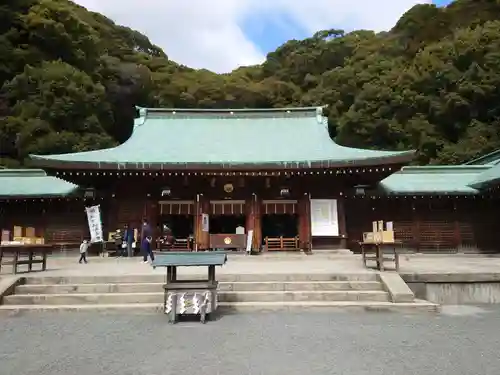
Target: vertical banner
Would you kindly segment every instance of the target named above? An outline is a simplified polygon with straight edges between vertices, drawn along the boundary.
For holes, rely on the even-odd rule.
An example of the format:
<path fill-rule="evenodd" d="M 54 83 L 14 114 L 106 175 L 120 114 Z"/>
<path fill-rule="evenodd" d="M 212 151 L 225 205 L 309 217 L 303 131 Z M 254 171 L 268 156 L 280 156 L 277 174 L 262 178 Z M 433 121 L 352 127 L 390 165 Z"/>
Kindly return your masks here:
<path fill-rule="evenodd" d="M 202 218 L 202 232 L 209 232 L 209 215 L 204 213 L 201 214 Z"/>
<path fill-rule="evenodd" d="M 103 242 L 103 231 L 101 217 L 100 208 L 99 204 L 95 206 L 87 207 L 86 211 L 88 222 L 90 235 L 91 237 L 90 242 L 93 243 Z"/>
<path fill-rule="evenodd" d="M 247 234 L 246 249 L 246 253 L 249 254 L 251 253 L 253 240 L 253 234 L 254 230 L 249 230 Z"/>

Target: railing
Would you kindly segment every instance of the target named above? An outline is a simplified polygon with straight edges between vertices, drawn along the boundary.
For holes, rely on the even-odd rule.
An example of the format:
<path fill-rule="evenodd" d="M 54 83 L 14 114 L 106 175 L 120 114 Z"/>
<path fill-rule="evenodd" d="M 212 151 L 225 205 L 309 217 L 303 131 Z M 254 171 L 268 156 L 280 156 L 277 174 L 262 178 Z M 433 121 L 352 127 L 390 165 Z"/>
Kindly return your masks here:
<path fill-rule="evenodd" d="M 157 246 L 158 250 L 163 251 L 189 251 L 191 250 L 190 245 L 190 243 L 189 239 L 181 238 L 175 238 L 172 243 L 168 243 L 164 240 L 157 240 Z"/>
<path fill-rule="evenodd" d="M 290 251 L 299 250 L 299 238 L 297 237 L 285 238 L 287 237 L 265 237 L 265 251 Z"/>

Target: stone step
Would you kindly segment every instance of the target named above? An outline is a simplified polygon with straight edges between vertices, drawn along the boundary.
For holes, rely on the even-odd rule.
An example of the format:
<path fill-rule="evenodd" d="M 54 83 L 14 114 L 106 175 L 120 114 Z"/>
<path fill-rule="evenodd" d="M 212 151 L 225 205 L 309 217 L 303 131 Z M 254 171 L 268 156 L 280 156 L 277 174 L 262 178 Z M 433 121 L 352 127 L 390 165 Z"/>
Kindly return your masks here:
<path fill-rule="evenodd" d="M 217 280 L 221 282 L 279 282 L 300 281 L 305 282 L 309 281 L 313 282 L 332 281 L 378 281 L 378 274 L 374 272 L 367 272 L 363 273 L 347 273 L 325 274 L 304 273 L 286 274 L 240 274 L 236 275 L 220 274 L 216 274 Z M 111 275 L 67 276 L 26 276 L 26 284 L 33 285 L 41 284 L 45 285 L 60 284 L 114 284 L 137 283 L 161 283 L 165 282 L 165 274 L 148 274 L 144 275 Z M 206 274 L 183 274 L 182 271 L 179 275 L 179 279 L 202 279 L 206 278 Z"/>
<path fill-rule="evenodd" d="M 299 311 L 329 311 L 367 311 L 413 313 L 435 313 L 440 311 L 440 306 L 426 301 L 416 300 L 415 302 L 409 303 L 373 302 L 360 301 L 306 302 L 237 302 L 233 303 L 229 302 L 221 302 L 217 313 L 221 315 L 234 313 L 280 311 L 288 312 Z M 0 305 L 0 315 L 13 315 L 21 313 L 40 312 L 66 312 L 93 311 L 103 313 L 118 313 L 122 314 L 145 313 L 152 313 L 157 314 L 162 313 L 162 304 L 158 303 L 135 303 L 131 304 L 97 304 L 63 305 L 48 305 L 44 304 L 34 305 Z"/>
<path fill-rule="evenodd" d="M 382 286 L 380 282 L 372 281 L 335 281 L 313 282 L 294 281 L 294 282 L 270 281 L 266 282 L 222 282 L 218 284 L 221 291 L 310 291 L 333 290 L 382 290 Z M 75 293 L 137 293 L 162 292 L 164 283 L 137 283 L 109 284 L 54 284 L 50 285 L 38 284 L 33 284 L 21 285 L 16 287 L 16 294 L 52 294 Z"/>
<path fill-rule="evenodd" d="M 388 294 L 383 291 L 291 291 L 284 292 L 280 291 L 268 291 L 236 292 L 227 291 L 218 293 L 218 300 L 222 302 L 264 302 L 287 301 L 387 301 L 389 300 Z M 83 304 L 106 304 L 161 303 L 164 297 L 162 292 L 150 292 L 148 293 L 74 293 L 52 294 L 17 294 L 6 296 L 2 299 L 5 305 L 33 305 L 37 304 L 58 305 Z"/>

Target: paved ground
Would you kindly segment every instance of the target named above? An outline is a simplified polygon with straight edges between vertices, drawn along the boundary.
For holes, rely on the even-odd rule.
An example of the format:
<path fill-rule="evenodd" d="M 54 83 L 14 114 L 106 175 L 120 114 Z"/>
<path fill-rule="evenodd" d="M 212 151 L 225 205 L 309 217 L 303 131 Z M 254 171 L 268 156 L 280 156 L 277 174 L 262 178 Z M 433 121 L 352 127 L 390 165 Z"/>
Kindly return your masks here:
<path fill-rule="evenodd" d="M 385 313 L 321 313 L 237 315 L 226 316 L 205 325 L 191 322 L 167 325 L 163 315 L 103 315 L 79 313 L 36 314 L 0 319 L 0 375 L 75 375 L 80 374 L 155 375 L 176 374 L 233 375 L 238 374 L 261 375 L 317 375 L 402 375 L 422 374 L 461 375 L 496 375 L 500 373 L 499 349 L 500 307 L 448 307 L 442 315 L 406 315 Z"/>
<path fill-rule="evenodd" d="M 317 252 L 313 255 L 309 256 L 297 254 L 279 254 L 268 256 L 254 256 L 236 255 L 230 256 L 227 264 L 223 267 L 218 269 L 217 273 L 227 274 L 272 273 L 352 273 L 375 272 L 364 268 L 359 255 L 339 255 Z M 445 273 L 467 273 L 471 274 L 500 273 L 500 256 L 492 257 L 473 255 L 417 255 L 402 255 L 400 273 L 434 274 Z M 140 258 L 127 259 L 91 257 L 88 265 L 81 265 L 77 263 L 78 255 L 73 256 L 59 256 L 49 258 L 48 265 L 49 270 L 44 273 L 33 273 L 29 276 L 43 275 L 47 276 L 52 275 L 62 276 L 73 275 L 150 274 L 151 272 L 164 273 L 161 269 L 153 271 L 149 265 L 140 264 Z M 205 272 L 203 268 L 184 268 L 182 273 L 196 273 Z M 1 274 L 11 274 L 10 270 L 3 266 Z"/>

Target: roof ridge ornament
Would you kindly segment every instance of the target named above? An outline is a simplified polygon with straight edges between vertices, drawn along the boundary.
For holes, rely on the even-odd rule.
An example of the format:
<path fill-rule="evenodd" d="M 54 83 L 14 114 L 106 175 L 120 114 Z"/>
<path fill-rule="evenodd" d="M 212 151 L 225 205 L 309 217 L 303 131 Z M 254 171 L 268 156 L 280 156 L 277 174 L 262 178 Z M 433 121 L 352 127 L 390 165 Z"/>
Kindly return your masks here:
<path fill-rule="evenodd" d="M 318 123 L 321 124 L 325 124 L 326 122 L 326 118 L 323 114 L 323 106 L 320 106 L 316 107 L 316 118 Z"/>
<path fill-rule="evenodd" d="M 144 124 L 146 120 L 147 114 L 147 108 L 142 107 L 138 106 L 135 106 L 136 109 L 139 113 L 139 117 L 134 119 L 134 128 L 138 126 L 140 126 Z"/>

